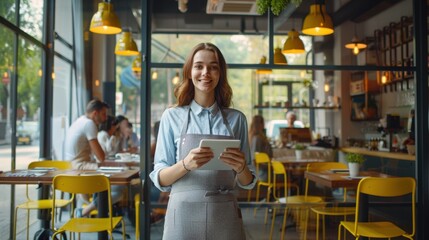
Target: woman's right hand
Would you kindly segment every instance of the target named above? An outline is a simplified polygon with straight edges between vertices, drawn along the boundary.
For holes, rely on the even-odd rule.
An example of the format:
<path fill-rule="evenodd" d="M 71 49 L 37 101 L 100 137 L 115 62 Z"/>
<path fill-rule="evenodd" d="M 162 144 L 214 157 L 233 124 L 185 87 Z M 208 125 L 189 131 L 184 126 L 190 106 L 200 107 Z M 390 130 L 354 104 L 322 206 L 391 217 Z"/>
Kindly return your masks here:
<path fill-rule="evenodd" d="M 195 148 L 190 151 L 183 161 L 187 169 L 192 171 L 199 168 L 205 164 L 213 158 L 213 151 L 208 147 L 198 147 L 200 148 Z"/>

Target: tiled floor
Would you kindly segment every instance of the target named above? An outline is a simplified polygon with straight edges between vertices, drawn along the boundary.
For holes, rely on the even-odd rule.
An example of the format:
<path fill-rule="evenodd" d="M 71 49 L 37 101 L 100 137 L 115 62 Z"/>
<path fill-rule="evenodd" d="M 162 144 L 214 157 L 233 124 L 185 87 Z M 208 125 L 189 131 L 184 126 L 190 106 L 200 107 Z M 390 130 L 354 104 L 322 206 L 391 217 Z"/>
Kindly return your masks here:
<path fill-rule="evenodd" d="M 248 208 L 242 210 L 246 235 L 248 240 L 260 240 L 269 239 L 270 223 L 270 218 L 267 224 L 264 224 L 265 209 L 258 209 L 255 216 L 253 216 L 253 208 Z M 162 238 L 163 224 L 165 222 L 161 221 L 151 225 L 151 240 L 158 240 Z M 326 240 L 337 239 L 337 230 L 338 222 L 336 219 L 335 221 L 327 222 L 328 230 L 326 236 Z M 300 235 L 298 232 L 296 227 L 292 226 L 287 228 L 286 231 L 285 239 L 290 240 L 296 240 L 300 239 Z M 135 229 L 128 217 L 125 217 L 126 223 L 126 232 L 131 237 L 128 239 L 135 239 Z M 283 214 L 276 217 L 276 222 L 273 239 L 280 239 L 280 231 L 282 218 Z M 307 239 L 315 239 L 315 221 L 313 217 L 310 222 Z M 83 234 L 81 239 L 88 240 L 97 239 L 97 233 L 92 233 L 90 234 Z M 35 232 L 39 229 L 40 225 L 39 225 L 38 221 L 31 226 L 30 239 L 32 239 Z M 17 240 L 26 239 L 26 231 L 22 231 L 18 233 Z M 122 239 L 121 234 L 114 233 L 114 239 Z M 272 213 L 269 213 L 268 217 L 272 217 Z M 67 212 L 62 216 L 68 216 Z M 67 217 L 63 217 L 64 222 Z M 290 221 L 287 225 L 291 225 Z M 57 224 L 61 226 L 61 223 Z"/>

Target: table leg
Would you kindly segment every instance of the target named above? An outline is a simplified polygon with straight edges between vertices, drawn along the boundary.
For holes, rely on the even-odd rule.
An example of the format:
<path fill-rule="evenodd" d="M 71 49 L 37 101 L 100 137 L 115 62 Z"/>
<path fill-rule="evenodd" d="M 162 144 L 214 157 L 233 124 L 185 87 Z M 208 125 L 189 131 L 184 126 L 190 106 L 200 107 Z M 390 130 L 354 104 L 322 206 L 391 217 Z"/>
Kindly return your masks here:
<path fill-rule="evenodd" d="M 107 191 L 103 191 L 103 192 L 98 193 L 98 200 L 97 198 L 98 204 L 98 217 L 103 218 L 109 217 L 108 216 L 108 196 Z M 102 231 L 98 233 L 98 239 L 101 240 L 107 239 L 108 237 L 107 231 Z"/>

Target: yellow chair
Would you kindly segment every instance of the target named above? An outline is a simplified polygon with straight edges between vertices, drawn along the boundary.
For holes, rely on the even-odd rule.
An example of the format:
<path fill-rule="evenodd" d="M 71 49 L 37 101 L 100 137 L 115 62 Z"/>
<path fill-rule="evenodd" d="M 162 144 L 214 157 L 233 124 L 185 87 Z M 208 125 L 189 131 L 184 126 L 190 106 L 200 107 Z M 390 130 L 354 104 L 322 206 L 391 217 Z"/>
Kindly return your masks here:
<path fill-rule="evenodd" d="M 135 209 L 135 239 L 139 239 L 140 233 L 139 229 L 140 223 L 140 218 L 139 214 L 140 208 L 140 194 L 138 193 L 134 195 Z"/>
<path fill-rule="evenodd" d="M 271 165 L 273 169 L 273 195 L 276 201 L 280 203 L 286 204 L 284 213 L 282 226 L 281 239 L 283 240 L 284 238 L 285 229 L 287 220 L 288 210 L 296 210 L 298 213 L 298 217 L 297 221 L 301 221 L 301 211 L 304 210 L 308 213 L 309 208 L 313 205 L 323 203 L 323 198 L 318 196 L 308 196 L 308 179 L 306 183 L 305 195 L 288 196 L 287 180 L 287 175 L 286 170 L 284 166 L 281 162 L 277 161 L 272 161 Z M 283 187 L 284 197 L 281 197 L 278 193 L 277 180 L 276 182 L 277 176 L 283 176 Z M 276 208 L 273 209 L 272 221 L 269 239 L 272 239 L 275 219 L 276 213 Z M 307 219 L 304 219 L 304 229 L 306 230 L 306 223 Z M 303 239 L 306 239 L 306 232 L 305 230 Z"/>
<path fill-rule="evenodd" d="M 53 234 L 52 238 L 54 239 L 56 235 L 66 232 L 74 232 L 79 233 L 79 238 L 81 233 L 107 231 L 111 239 L 113 239 L 112 233 L 115 227 L 121 222 L 122 224 L 122 236 L 125 240 L 125 224 L 122 217 L 112 217 L 112 208 L 110 188 L 110 181 L 106 176 L 102 175 L 81 176 L 69 175 L 59 175 L 54 178 L 53 183 L 54 194 L 53 203 L 54 207 L 56 202 L 55 195 L 55 190 L 75 194 L 92 194 L 100 192 L 107 191 L 108 205 L 108 217 L 104 218 L 76 218 L 72 217 Z M 54 229 L 54 220 L 52 220 L 52 229 Z M 55 211 L 53 215 L 55 216 Z"/>
<path fill-rule="evenodd" d="M 26 187 L 26 193 L 27 201 L 23 203 L 18 205 L 15 209 L 14 222 L 14 239 L 16 239 L 17 217 L 18 209 L 27 209 L 27 239 L 29 239 L 29 228 L 30 210 L 38 210 L 51 209 L 53 206 L 53 199 L 40 199 L 42 200 L 31 199 L 29 192 L 29 184 Z M 71 163 L 67 161 L 43 160 L 45 161 L 36 161 L 32 162 L 28 165 L 28 169 L 43 168 L 54 168 L 60 170 L 64 170 L 71 169 Z M 60 208 L 64 207 L 70 203 L 75 199 L 73 195 L 68 199 L 59 199 L 56 203 L 55 208 Z"/>
<path fill-rule="evenodd" d="M 259 201 L 261 187 L 267 187 L 266 199 L 266 203 L 270 201 L 270 193 L 273 186 L 271 180 L 271 160 L 268 155 L 268 154 L 261 152 L 256 152 L 255 155 L 255 161 L 256 175 L 259 176 L 260 166 L 263 165 L 267 165 L 267 181 L 264 181 L 258 180 L 257 184 L 256 197 L 256 201 Z M 268 208 L 266 208 L 265 216 L 265 220 L 264 223 L 268 222 L 267 221 L 268 212 Z M 248 201 L 250 201 L 251 190 L 249 190 Z M 254 211 L 254 216 L 256 216 L 256 212 L 257 208 L 255 208 Z"/>
<path fill-rule="evenodd" d="M 415 233 L 415 194 L 416 184 L 414 179 L 409 177 L 382 178 L 374 177 L 366 177 L 361 180 L 358 185 L 357 194 L 355 216 L 355 221 L 341 221 L 339 225 L 338 234 L 338 239 L 340 239 L 342 227 L 353 235 L 357 240 L 359 237 L 380 238 L 388 238 L 399 237 L 401 236 L 412 240 Z M 411 194 L 411 209 L 410 213 L 412 217 L 412 228 L 411 232 L 407 232 L 391 221 L 359 222 L 358 216 L 361 194 L 366 194 L 370 196 L 383 197 L 399 197 Z"/>
<path fill-rule="evenodd" d="M 325 239 L 325 216 L 344 216 L 344 222 L 348 215 L 355 215 L 355 207 L 324 206 L 317 206 L 310 209 L 316 214 L 316 240 L 320 239 L 319 238 L 319 224 L 320 214 L 322 217 L 323 235 L 323 239 Z M 307 171 L 319 172 L 326 171 L 333 169 L 347 169 L 347 165 L 339 162 L 319 162 L 315 163 L 311 163 L 307 165 Z M 347 192 L 344 188 L 344 201 L 348 200 L 347 199 Z"/>

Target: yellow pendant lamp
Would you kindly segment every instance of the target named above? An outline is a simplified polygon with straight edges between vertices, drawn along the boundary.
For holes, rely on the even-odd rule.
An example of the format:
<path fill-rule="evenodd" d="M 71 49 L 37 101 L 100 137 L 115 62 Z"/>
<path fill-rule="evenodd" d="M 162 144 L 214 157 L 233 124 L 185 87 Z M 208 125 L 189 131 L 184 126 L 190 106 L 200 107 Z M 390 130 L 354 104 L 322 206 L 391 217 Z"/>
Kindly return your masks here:
<path fill-rule="evenodd" d="M 278 64 L 287 65 L 287 61 L 285 56 L 282 53 L 282 49 L 280 48 L 275 48 L 274 55 L 274 64 Z"/>
<path fill-rule="evenodd" d="M 134 40 L 133 40 L 131 32 L 127 30 L 128 31 L 123 31 L 121 38 L 119 40 L 116 45 L 115 49 L 115 53 L 116 55 L 127 56 L 134 56 L 139 54 L 137 46 Z"/>
<path fill-rule="evenodd" d="M 354 55 L 358 55 L 361 49 L 365 49 L 367 46 L 367 44 L 366 44 L 361 41 L 355 36 L 354 35 L 351 42 L 346 44 L 345 47 L 345 48 L 352 49 Z"/>
<path fill-rule="evenodd" d="M 299 37 L 299 33 L 294 29 L 292 29 L 292 30 L 288 32 L 288 37 L 284 44 L 282 52 L 285 54 L 297 54 L 304 53 L 305 51 L 304 45 L 302 41 Z"/>
<path fill-rule="evenodd" d="M 132 71 L 137 72 L 139 72 L 137 73 L 141 72 L 141 56 L 139 53 L 136 58 L 133 60 L 132 65 Z"/>
<path fill-rule="evenodd" d="M 121 32 L 122 31 L 121 26 L 119 20 L 117 16 L 113 11 L 113 6 L 111 3 L 107 2 L 102 2 L 98 4 L 98 10 L 93 16 L 90 25 L 90 31 L 95 33 L 102 34 L 116 34 Z"/>
<path fill-rule="evenodd" d="M 257 69 L 256 72 L 258 74 L 270 74 L 272 73 L 272 69 Z M 266 60 L 266 56 L 262 56 L 260 62 L 260 64 L 265 64 L 267 59 Z"/>
<path fill-rule="evenodd" d="M 334 32 L 332 20 L 330 16 L 327 13 L 325 4 L 324 3 L 320 3 L 312 4 L 310 7 L 310 12 L 306 17 L 304 20 L 303 26 L 302 28 L 302 32 L 307 35 L 318 36 L 328 35 L 333 33 Z"/>

